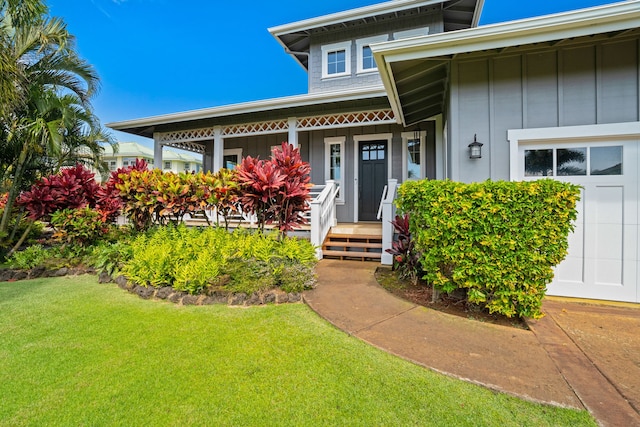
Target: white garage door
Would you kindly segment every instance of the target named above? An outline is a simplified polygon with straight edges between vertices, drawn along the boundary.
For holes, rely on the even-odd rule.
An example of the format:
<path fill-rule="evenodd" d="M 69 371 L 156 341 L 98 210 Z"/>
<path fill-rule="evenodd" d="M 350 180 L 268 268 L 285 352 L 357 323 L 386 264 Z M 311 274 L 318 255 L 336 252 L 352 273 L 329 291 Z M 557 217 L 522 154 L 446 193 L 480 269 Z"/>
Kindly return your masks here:
<path fill-rule="evenodd" d="M 637 140 L 626 138 L 585 138 L 568 141 L 521 142 L 518 146 L 519 178 L 523 180 L 551 178 L 580 185 L 583 189 L 578 207 L 579 212 L 574 231 L 569 238 L 569 255 L 556 269 L 554 281 L 548 286 L 547 294 L 551 295 L 634 302 L 640 302 L 638 288 L 639 253 L 638 202 L 638 177 L 639 153 Z"/>

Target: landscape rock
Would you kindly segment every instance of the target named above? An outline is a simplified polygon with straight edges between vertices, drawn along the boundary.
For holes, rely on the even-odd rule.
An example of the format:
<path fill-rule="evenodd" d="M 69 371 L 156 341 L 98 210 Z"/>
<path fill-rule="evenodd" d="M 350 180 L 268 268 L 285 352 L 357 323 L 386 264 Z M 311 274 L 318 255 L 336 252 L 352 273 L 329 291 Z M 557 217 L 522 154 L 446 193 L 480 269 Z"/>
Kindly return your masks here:
<path fill-rule="evenodd" d="M 187 294 L 182 299 L 182 304 L 185 305 L 196 305 L 197 301 L 198 301 L 198 297 L 197 295 L 193 295 Z"/>
<path fill-rule="evenodd" d="M 172 287 L 166 286 L 168 287 L 164 287 L 157 289 L 155 297 L 161 299 L 166 299 L 170 296 L 173 291 Z"/>
<path fill-rule="evenodd" d="M 98 277 L 98 283 L 109 283 L 113 282 L 111 275 L 106 272 L 101 272 Z"/>
<path fill-rule="evenodd" d="M 244 293 L 240 293 L 236 294 L 233 294 L 229 299 L 228 304 L 237 306 L 238 305 L 243 305 L 247 298 L 247 295 Z"/>
<path fill-rule="evenodd" d="M 292 302 L 290 303 L 296 302 L 300 302 L 302 298 L 302 297 L 301 293 L 289 293 L 288 296 L 288 302 Z"/>
<path fill-rule="evenodd" d="M 152 296 L 155 291 L 156 290 L 152 287 L 148 287 L 140 286 L 139 285 L 134 288 L 134 292 L 142 298 L 144 299 L 148 299 Z"/>

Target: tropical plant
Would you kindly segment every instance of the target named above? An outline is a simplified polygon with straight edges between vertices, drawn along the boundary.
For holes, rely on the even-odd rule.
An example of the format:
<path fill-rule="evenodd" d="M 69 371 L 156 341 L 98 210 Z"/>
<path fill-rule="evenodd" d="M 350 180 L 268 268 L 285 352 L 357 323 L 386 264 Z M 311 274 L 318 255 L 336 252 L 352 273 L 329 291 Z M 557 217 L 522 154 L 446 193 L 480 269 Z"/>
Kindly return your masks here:
<path fill-rule="evenodd" d="M 395 219 L 391 222 L 397 237 L 392 243 L 392 247 L 385 251 L 393 256 L 393 269 L 398 271 L 400 278 L 408 278 L 416 285 L 421 272 L 420 263 L 420 256 L 415 247 L 415 243 L 412 238 L 410 228 L 410 217 L 408 213 L 402 216 L 396 215 Z"/>
<path fill-rule="evenodd" d="M 310 167 L 308 163 L 302 161 L 299 150 L 292 145 L 283 142 L 280 148 L 274 149 L 270 160 L 265 161 L 249 156 L 243 159 L 237 167 L 237 178 L 240 185 L 241 194 L 239 200 L 243 210 L 256 215 L 261 229 L 267 224 L 276 223 L 283 235 L 306 222 L 303 214 L 308 208 L 310 186 Z"/>
<path fill-rule="evenodd" d="M 90 101 L 98 86 L 98 78 L 93 68 L 78 56 L 74 49 L 74 38 L 69 34 L 63 21 L 57 18 L 49 18 L 47 7 L 39 0 L 10 1 L 0 1 L 0 59 L 3 71 L 0 83 L 1 94 L 0 99 L 0 189 L 8 192 L 7 206 L 0 220 L 0 244 L 7 246 L 8 227 L 13 210 L 13 205 L 18 194 L 40 176 L 45 176 L 74 160 L 95 163 L 101 151 L 99 140 L 111 141 L 101 128 L 91 108 Z"/>

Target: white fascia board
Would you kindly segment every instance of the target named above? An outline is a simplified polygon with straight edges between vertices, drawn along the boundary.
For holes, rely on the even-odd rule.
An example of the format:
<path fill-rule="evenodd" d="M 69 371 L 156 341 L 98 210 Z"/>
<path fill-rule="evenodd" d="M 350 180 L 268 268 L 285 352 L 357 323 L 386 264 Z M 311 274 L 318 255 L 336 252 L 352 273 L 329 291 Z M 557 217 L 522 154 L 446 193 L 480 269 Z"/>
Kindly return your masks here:
<path fill-rule="evenodd" d="M 115 122 L 106 124 L 110 129 L 118 130 L 136 127 L 145 127 L 163 124 L 189 121 L 268 111 L 283 108 L 290 108 L 313 105 L 321 103 L 338 102 L 387 96 L 382 86 L 375 86 L 363 89 L 354 89 L 346 91 L 336 91 L 299 95 L 223 106 L 155 116 L 132 120 Z"/>
<path fill-rule="evenodd" d="M 394 0 L 373 5 L 322 16 L 269 28 L 268 30 L 273 36 L 277 37 L 280 35 L 309 30 L 321 27 L 369 17 L 383 13 L 390 13 L 404 10 L 413 7 L 426 6 L 443 3 L 446 0 Z"/>
<path fill-rule="evenodd" d="M 613 31 L 620 31 L 640 27 L 640 0 L 630 0 L 622 2 L 586 9 L 466 29 L 370 45 L 379 64 L 383 62 L 394 62 L 454 55 L 464 53 L 515 46 L 590 35 Z"/>

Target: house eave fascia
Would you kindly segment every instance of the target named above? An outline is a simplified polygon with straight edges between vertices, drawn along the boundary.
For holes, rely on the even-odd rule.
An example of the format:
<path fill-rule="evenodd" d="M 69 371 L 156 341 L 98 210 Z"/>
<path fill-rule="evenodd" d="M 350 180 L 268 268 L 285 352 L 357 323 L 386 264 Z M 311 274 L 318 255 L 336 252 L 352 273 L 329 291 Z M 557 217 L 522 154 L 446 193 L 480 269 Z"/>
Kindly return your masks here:
<path fill-rule="evenodd" d="M 560 39 L 591 35 L 604 32 L 619 31 L 640 27 L 640 0 L 630 0 L 625 2 L 568 12 L 466 29 L 375 44 L 371 45 L 383 84 L 388 94 L 390 104 L 396 116 L 401 123 L 405 123 L 398 92 L 393 75 L 392 64 L 396 62 L 443 57 L 452 58 L 458 54 L 543 42 Z"/>
<path fill-rule="evenodd" d="M 177 123 L 254 113 L 280 109 L 301 107 L 318 104 L 333 102 L 338 102 L 381 97 L 386 97 L 386 93 L 381 85 L 364 89 L 344 91 L 335 91 L 300 95 L 234 104 L 223 106 L 155 116 L 131 120 L 107 123 L 106 126 L 115 130 L 121 130 L 148 127 L 172 123 Z"/>
<path fill-rule="evenodd" d="M 586 9 L 466 29 L 375 44 L 370 45 L 376 59 L 390 62 L 448 56 L 464 53 L 522 45 L 583 36 L 614 31 L 619 31 L 640 27 L 640 0 L 622 2 Z"/>
<path fill-rule="evenodd" d="M 382 13 L 391 13 L 404 10 L 410 7 L 427 6 L 442 3 L 447 0 L 395 0 L 377 4 L 326 15 L 269 28 L 268 30 L 276 39 L 280 35 L 288 34 L 295 32 L 305 31 L 330 25 L 339 24 L 349 21 L 361 19 Z"/>

